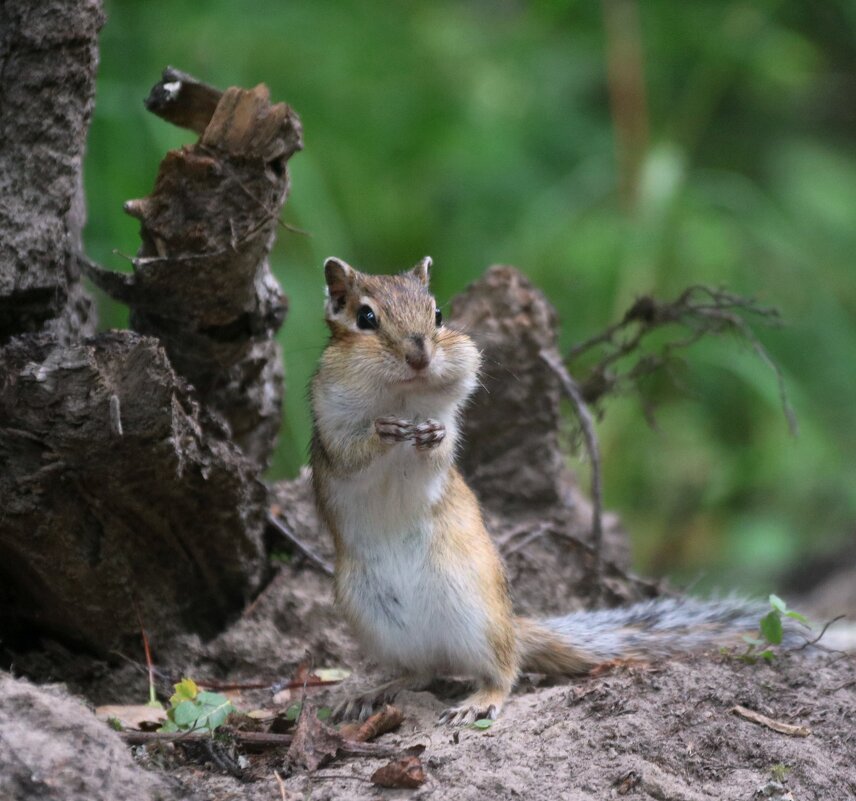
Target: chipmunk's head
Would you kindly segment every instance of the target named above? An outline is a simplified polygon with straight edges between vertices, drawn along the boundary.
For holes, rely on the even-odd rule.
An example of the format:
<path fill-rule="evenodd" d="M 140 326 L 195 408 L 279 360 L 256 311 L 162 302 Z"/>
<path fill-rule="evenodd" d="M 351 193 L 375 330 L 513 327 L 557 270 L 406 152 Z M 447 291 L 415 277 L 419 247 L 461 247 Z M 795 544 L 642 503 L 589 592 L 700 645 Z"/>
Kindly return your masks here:
<path fill-rule="evenodd" d="M 415 267 L 398 275 L 371 275 L 359 272 L 340 259 L 330 258 L 325 261 L 325 276 L 327 289 L 326 320 L 332 334 L 325 360 L 330 368 L 347 375 L 350 381 L 395 391 L 443 390 L 465 398 L 475 386 L 480 362 L 480 353 L 468 336 L 444 324 L 442 313 L 429 289 L 432 260 L 426 256 Z"/>

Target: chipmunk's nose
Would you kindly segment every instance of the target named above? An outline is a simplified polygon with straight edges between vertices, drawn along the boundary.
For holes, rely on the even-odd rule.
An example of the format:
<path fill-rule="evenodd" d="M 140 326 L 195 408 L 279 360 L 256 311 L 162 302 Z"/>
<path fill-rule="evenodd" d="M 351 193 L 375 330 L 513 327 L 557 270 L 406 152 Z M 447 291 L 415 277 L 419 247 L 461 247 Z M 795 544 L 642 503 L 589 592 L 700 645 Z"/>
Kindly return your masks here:
<path fill-rule="evenodd" d="M 405 360 L 408 365 L 415 370 L 420 371 L 425 369 L 430 362 L 430 354 L 426 346 L 425 337 L 421 335 L 409 335 L 405 354 Z"/>

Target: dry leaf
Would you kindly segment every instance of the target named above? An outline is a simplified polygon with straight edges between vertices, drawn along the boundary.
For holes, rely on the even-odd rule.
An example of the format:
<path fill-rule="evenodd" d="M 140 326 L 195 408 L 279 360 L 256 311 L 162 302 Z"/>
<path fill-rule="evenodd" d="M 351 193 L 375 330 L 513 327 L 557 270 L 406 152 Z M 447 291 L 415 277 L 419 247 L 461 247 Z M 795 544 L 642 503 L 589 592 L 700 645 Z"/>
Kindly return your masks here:
<path fill-rule="evenodd" d="M 160 727 L 167 719 L 166 712 L 161 708 L 140 704 L 142 705 L 108 705 L 97 707 L 95 711 L 97 719 L 107 722 L 111 718 L 115 718 L 122 724 L 123 728 L 141 730 L 145 728 Z"/>
<path fill-rule="evenodd" d="M 334 682 L 343 681 L 351 675 L 351 671 L 341 668 L 322 668 L 314 671 L 314 675 L 322 682 Z"/>
<path fill-rule="evenodd" d="M 373 783 L 385 788 L 417 788 L 425 782 L 426 778 L 421 760 L 416 756 L 408 756 L 393 761 L 375 771 L 371 778 Z"/>
<path fill-rule="evenodd" d="M 304 699 L 291 745 L 288 752 L 288 759 L 291 764 L 304 767 L 310 771 L 314 771 L 320 766 L 328 762 L 336 755 L 343 743 L 343 738 L 339 733 L 317 718 L 315 707 L 308 700 Z"/>
<path fill-rule="evenodd" d="M 342 725 L 339 730 L 340 734 L 347 739 L 362 742 L 366 742 L 398 728 L 403 720 L 403 714 L 397 707 L 390 705 L 385 705 L 380 711 L 372 715 L 362 723 L 350 723 Z"/>
<path fill-rule="evenodd" d="M 291 764 L 304 767 L 310 771 L 314 771 L 338 755 L 363 755 L 375 757 L 388 757 L 401 751 L 396 748 L 346 739 L 337 731 L 319 719 L 314 705 L 305 698 L 288 753 L 288 759 Z"/>
<path fill-rule="evenodd" d="M 792 736 L 805 737 L 811 735 L 811 730 L 806 726 L 790 724 L 775 720 L 755 711 L 739 705 L 735 705 L 730 711 L 752 722 L 764 726 L 780 733 Z"/>
<path fill-rule="evenodd" d="M 250 711 L 246 713 L 246 716 L 254 720 L 261 721 L 272 721 L 278 714 L 277 710 L 262 708 L 258 708 Z"/>
<path fill-rule="evenodd" d="M 619 778 L 614 784 L 618 795 L 625 795 L 635 788 L 641 782 L 641 777 L 639 773 L 633 770 L 631 770 Z"/>

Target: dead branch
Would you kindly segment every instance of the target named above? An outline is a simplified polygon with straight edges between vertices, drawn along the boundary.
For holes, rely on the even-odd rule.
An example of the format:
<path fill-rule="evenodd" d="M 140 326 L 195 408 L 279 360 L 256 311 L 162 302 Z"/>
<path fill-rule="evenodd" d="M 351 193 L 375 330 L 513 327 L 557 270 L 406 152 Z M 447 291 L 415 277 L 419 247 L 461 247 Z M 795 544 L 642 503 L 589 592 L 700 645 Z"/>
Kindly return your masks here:
<path fill-rule="evenodd" d="M 118 734 L 127 745 L 147 745 L 157 743 L 206 743 L 211 741 L 214 735 L 210 733 L 194 732 L 181 732 L 175 733 L 163 732 L 123 731 Z M 294 736 L 287 734 L 280 734 L 260 732 L 245 732 L 231 731 L 227 734 L 239 745 L 248 750 L 260 750 L 290 746 Z"/>
<path fill-rule="evenodd" d="M 647 295 L 638 298 L 619 322 L 571 348 L 567 355 L 568 362 L 572 363 L 591 353 L 598 353 L 599 357 L 578 383 L 584 402 L 596 407 L 604 397 L 638 389 L 641 380 L 657 372 L 675 367 L 680 361 L 679 355 L 707 335 L 734 334 L 748 344 L 762 362 L 773 371 L 776 378 L 781 405 L 791 433 L 795 435 L 798 429 L 796 417 L 788 399 L 783 375 L 749 325 L 747 317 L 769 326 L 776 326 L 782 323 L 777 309 L 759 305 L 754 299 L 746 298 L 723 289 L 694 284 L 684 290 L 674 301 L 664 302 Z M 679 326 L 689 333 L 666 342 L 653 351 L 646 350 L 649 336 L 654 332 L 669 326 Z M 624 360 L 633 356 L 637 358 L 628 366 L 621 366 Z"/>
<path fill-rule="evenodd" d="M 168 65 L 163 73 L 160 81 L 154 85 L 145 101 L 145 106 L 150 112 L 175 125 L 202 134 L 213 116 L 217 105 L 222 95 L 222 91 L 202 82 L 190 75 Z"/>
<path fill-rule="evenodd" d="M 793 649 L 795 651 L 802 651 L 809 647 L 817 645 L 823 637 L 830 626 L 848 616 L 845 614 L 841 614 L 824 623 L 820 632 L 815 638 L 806 640 L 801 646 Z"/>
<path fill-rule="evenodd" d="M 308 559 L 322 570 L 326 575 L 331 576 L 335 573 L 332 565 L 315 552 L 313 548 L 301 539 L 281 520 L 272 513 L 268 514 L 268 524 L 272 528 L 292 545 L 296 549 Z"/>
<path fill-rule="evenodd" d="M 545 350 L 540 353 L 541 358 L 558 377 L 564 393 L 574 406 L 575 412 L 583 432 L 584 439 L 591 466 L 592 534 L 592 559 L 591 576 L 595 594 L 599 594 L 602 586 L 602 542 L 603 538 L 602 517 L 602 476 L 599 446 L 593 419 L 578 386 L 567 370 L 556 350 Z"/>
<path fill-rule="evenodd" d="M 147 106 L 154 113 L 175 124 L 186 126 L 200 134 L 198 143 L 169 153 L 161 165 L 153 191 L 148 197 L 127 201 L 124 211 L 141 221 L 141 248 L 132 260 L 133 273 L 119 276 L 83 259 L 85 273 L 99 288 L 130 306 L 133 329 L 157 337 L 166 350 L 173 368 L 191 383 L 205 405 L 225 420 L 231 438 L 260 469 L 267 466 L 280 425 L 283 384 L 281 353 L 274 337 L 287 313 L 287 301 L 271 272 L 267 258 L 273 244 L 281 210 L 290 189 L 287 160 L 303 146 L 299 117 L 285 103 L 272 103 L 264 84 L 248 90 L 231 87 L 222 92 L 170 67 L 148 97 Z"/>

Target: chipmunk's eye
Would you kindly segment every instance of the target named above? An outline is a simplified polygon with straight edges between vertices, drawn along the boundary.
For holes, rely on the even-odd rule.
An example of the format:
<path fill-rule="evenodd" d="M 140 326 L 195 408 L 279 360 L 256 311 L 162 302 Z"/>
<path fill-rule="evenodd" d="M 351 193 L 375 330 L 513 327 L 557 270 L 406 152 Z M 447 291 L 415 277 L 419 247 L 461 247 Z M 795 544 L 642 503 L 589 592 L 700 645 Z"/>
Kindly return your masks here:
<path fill-rule="evenodd" d="M 376 330 L 379 326 L 379 321 L 374 311 L 367 305 L 363 305 L 358 309 L 357 316 L 357 324 L 358 328 L 366 330 Z"/>
<path fill-rule="evenodd" d="M 443 317 L 442 313 L 440 309 L 435 309 L 435 322 L 437 327 L 440 327 L 442 325 Z"/>

